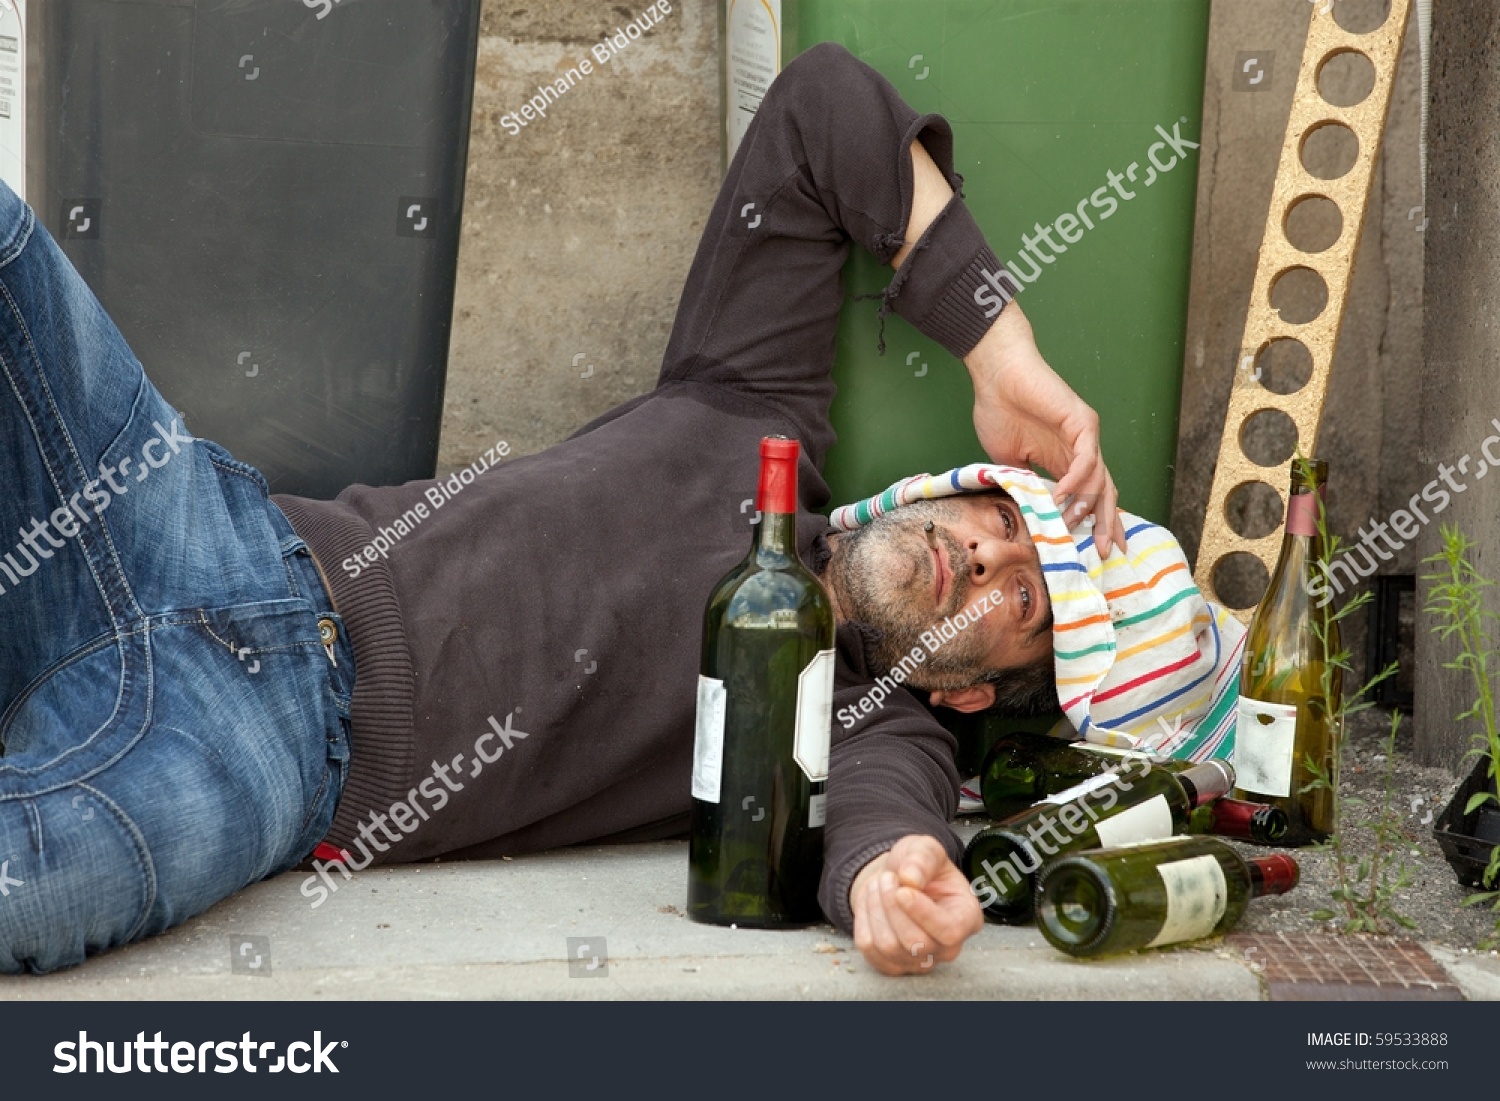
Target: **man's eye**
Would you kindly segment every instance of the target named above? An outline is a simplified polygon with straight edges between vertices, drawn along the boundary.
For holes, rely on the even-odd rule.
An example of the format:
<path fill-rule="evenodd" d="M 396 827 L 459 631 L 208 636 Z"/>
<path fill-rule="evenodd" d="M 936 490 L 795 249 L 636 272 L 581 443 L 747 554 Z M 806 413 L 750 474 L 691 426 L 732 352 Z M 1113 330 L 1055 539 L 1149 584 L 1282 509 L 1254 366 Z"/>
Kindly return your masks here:
<path fill-rule="evenodd" d="M 1015 523 L 1011 515 L 1010 511 L 1003 506 L 999 506 L 999 512 L 1003 519 L 1005 526 L 1007 538 L 1012 538 L 1015 534 Z"/>
<path fill-rule="evenodd" d="M 1032 600 L 1028 587 L 1022 584 L 1019 588 L 1023 610 L 1023 614 L 1030 612 Z"/>

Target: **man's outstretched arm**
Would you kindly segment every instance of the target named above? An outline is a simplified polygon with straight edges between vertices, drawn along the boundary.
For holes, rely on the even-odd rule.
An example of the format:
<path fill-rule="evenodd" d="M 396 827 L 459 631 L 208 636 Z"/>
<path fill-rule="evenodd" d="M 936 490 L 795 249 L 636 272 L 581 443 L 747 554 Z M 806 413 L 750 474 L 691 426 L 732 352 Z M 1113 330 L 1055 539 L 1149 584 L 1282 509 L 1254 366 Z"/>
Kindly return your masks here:
<path fill-rule="evenodd" d="M 854 880 L 849 897 L 854 916 L 854 939 L 868 963 L 887 975 L 925 973 L 939 963 L 956 960 L 965 941 L 983 928 L 983 915 L 969 885 L 938 839 L 926 834 L 909 834 L 899 839 L 891 849 L 867 863 Z"/>
<path fill-rule="evenodd" d="M 901 687 L 885 693 L 874 690 L 860 633 L 847 624 L 837 632 L 842 666 L 834 697 L 835 728 L 830 760 L 825 864 L 818 898 L 832 923 L 851 934 L 870 965 L 885 974 L 921 974 L 957 957 L 964 941 L 983 927 L 981 908 L 954 862 L 962 848 L 949 825 L 957 808 L 959 777 L 954 764 L 956 741 L 912 694 Z"/>

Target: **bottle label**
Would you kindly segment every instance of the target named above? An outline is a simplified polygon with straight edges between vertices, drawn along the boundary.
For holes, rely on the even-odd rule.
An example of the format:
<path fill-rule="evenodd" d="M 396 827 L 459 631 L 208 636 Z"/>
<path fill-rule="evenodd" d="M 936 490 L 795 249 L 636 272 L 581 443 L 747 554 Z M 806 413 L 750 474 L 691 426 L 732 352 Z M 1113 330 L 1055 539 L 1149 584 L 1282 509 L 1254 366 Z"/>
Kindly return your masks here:
<path fill-rule="evenodd" d="M 726 135 L 729 155 L 732 159 L 764 95 L 780 69 L 782 16 L 780 0 L 723 0 L 726 6 Z"/>
<path fill-rule="evenodd" d="M 827 797 L 826 793 L 811 796 L 809 806 L 809 819 L 808 824 L 809 828 L 816 828 L 823 827 L 826 822 L 826 807 Z"/>
<path fill-rule="evenodd" d="M 1163 839 L 1173 836 L 1173 824 L 1169 805 L 1164 795 L 1158 794 L 1109 818 L 1098 821 L 1094 826 L 1103 847 L 1110 847 L 1134 841 Z"/>
<path fill-rule="evenodd" d="M 1226 913 L 1228 897 L 1227 885 L 1222 866 L 1214 856 L 1206 854 L 1156 866 L 1166 893 L 1166 915 L 1161 930 L 1146 946 L 1151 947 L 1194 940 L 1210 935 Z"/>
<path fill-rule="evenodd" d="M 1272 797 L 1287 797 L 1291 794 L 1297 715 L 1297 705 L 1268 703 L 1242 696 L 1238 700 L 1237 726 L 1233 757 L 1237 786 L 1242 790 Z"/>
<path fill-rule="evenodd" d="M 794 743 L 794 758 L 811 783 L 827 780 L 831 740 L 832 704 L 836 651 L 829 649 L 818 652 L 799 675 Z"/>
<path fill-rule="evenodd" d="M 720 802 L 727 690 L 723 681 L 701 675 L 698 681 L 697 714 L 692 779 L 692 794 L 694 798 L 716 804 Z"/>

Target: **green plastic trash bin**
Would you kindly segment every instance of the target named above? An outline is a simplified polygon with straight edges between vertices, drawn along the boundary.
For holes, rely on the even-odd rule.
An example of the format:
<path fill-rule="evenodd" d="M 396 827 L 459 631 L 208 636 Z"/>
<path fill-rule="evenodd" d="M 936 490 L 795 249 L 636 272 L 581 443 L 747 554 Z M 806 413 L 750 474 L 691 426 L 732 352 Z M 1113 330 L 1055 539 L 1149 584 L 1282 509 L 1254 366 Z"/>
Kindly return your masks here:
<path fill-rule="evenodd" d="M 779 48 L 782 62 L 818 41 L 837 41 L 888 78 L 917 110 L 942 112 L 953 125 L 967 201 L 999 257 L 1030 282 L 1019 297 L 1046 359 L 1101 415 L 1103 448 L 1126 509 L 1161 522 L 1169 513 L 1188 289 L 1209 0 L 797 0 L 796 4 L 726 0 L 726 27 Z M 897 316 L 887 318 L 885 356 L 877 355 L 877 303 L 853 298 L 884 289 L 892 273 L 857 251 L 845 271 L 848 296 L 839 336 L 834 423 L 840 437 L 825 469 L 837 504 L 878 491 L 901 477 L 985 459 L 972 430 L 970 384 L 963 366 Z M 726 65 L 726 116 L 754 105 L 753 65 Z M 772 11 L 781 18 L 775 35 L 766 32 Z"/>

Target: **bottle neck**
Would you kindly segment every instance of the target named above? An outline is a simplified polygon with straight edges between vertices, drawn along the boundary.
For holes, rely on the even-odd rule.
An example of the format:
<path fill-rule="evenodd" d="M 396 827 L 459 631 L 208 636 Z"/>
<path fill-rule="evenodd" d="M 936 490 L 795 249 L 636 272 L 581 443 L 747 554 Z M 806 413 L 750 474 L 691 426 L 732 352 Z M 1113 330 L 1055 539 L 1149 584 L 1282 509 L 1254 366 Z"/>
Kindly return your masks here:
<path fill-rule="evenodd" d="M 1229 763 L 1218 759 L 1211 759 L 1175 775 L 1186 793 L 1190 807 L 1197 807 L 1228 794 L 1234 788 L 1235 776 L 1233 768 Z"/>
<path fill-rule="evenodd" d="M 755 551 L 757 556 L 772 555 L 780 557 L 796 557 L 795 532 L 795 515 L 788 513 L 763 513 L 755 534 Z"/>
<path fill-rule="evenodd" d="M 1300 877 L 1300 869 L 1295 859 L 1285 854 L 1275 854 L 1269 856 L 1249 858 L 1246 862 L 1250 871 L 1252 897 L 1285 894 L 1296 886 Z"/>
<path fill-rule="evenodd" d="M 762 440 L 757 506 L 761 518 L 755 535 L 755 551 L 758 558 L 775 557 L 796 558 L 795 518 L 797 510 L 797 466 L 800 449 L 797 441 L 782 437 L 767 437 Z"/>
<path fill-rule="evenodd" d="M 1211 803 L 1211 832 L 1217 835 L 1246 840 L 1278 840 L 1285 834 L 1287 827 L 1285 812 L 1271 805 L 1227 798 L 1221 798 Z"/>
<path fill-rule="evenodd" d="M 1323 540 L 1319 523 L 1320 515 L 1326 504 L 1326 484 L 1320 484 L 1315 487 L 1294 484 L 1288 500 L 1282 552 L 1282 559 L 1290 564 L 1294 558 L 1298 565 L 1305 568 L 1307 564 L 1321 560 Z"/>

